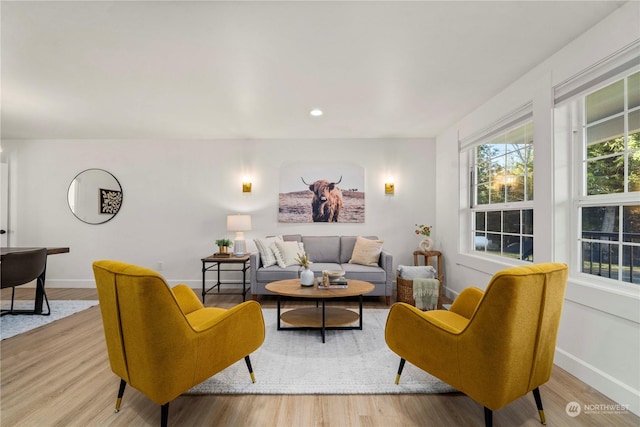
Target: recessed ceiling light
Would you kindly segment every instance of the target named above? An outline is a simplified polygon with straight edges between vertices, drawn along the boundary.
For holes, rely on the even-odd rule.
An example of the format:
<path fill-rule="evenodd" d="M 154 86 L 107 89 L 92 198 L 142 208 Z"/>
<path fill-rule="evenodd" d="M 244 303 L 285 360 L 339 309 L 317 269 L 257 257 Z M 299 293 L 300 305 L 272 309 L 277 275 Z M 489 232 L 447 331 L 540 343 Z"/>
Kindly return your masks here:
<path fill-rule="evenodd" d="M 316 117 L 322 116 L 323 115 L 323 111 L 317 108 L 310 110 L 310 115 Z"/>

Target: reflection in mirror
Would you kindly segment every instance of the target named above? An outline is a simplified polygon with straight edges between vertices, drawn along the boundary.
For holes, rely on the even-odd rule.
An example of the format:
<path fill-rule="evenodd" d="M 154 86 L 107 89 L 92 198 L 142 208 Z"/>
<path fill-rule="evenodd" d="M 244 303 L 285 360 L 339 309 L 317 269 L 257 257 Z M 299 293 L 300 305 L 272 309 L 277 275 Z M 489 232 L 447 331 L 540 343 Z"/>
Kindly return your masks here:
<path fill-rule="evenodd" d="M 88 169 L 78 174 L 72 181 L 69 187 L 68 194 L 68 201 L 70 209 L 77 218 L 86 223 L 91 224 L 102 224 L 112 219 L 118 212 L 121 206 L 123 198 L 122 189 L 118 180 L 110 173 L 101 169 Z"/>

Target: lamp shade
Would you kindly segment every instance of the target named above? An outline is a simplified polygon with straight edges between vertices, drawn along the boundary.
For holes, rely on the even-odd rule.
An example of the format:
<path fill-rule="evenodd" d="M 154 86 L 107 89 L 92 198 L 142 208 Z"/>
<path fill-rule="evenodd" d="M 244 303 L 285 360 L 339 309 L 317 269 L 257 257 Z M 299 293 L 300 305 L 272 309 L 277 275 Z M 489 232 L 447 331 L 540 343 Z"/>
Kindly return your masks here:
<path fill-rule="evenodd" d="M 236 215 L 228 215 L 227 220 L 227 227 L 228 231 L 247 231 L 251 230 L 252 226 L 251 217 L 250 215 L 244 215 L 238 214 Z"/>
<path fill-rule="evenodd" d="M 234 244 L 234 254 L 237 256 L 243 256 L 246 252 L 246 242 L 244 236 L 244 231 L 248 231 L 252 229 L 251 216 L 249 215 L 235 214 L 237 215 L 227 215 L 227 227 L 228 231 L 235 231 L 236 233 Z"/>

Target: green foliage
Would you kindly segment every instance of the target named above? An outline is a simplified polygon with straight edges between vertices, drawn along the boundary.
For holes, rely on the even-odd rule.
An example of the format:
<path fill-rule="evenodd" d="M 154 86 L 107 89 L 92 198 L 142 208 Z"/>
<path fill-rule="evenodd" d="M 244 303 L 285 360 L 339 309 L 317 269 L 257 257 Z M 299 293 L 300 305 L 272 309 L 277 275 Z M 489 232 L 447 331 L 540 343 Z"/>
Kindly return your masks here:
<path fill-rule="evenodd" d="M 217 246 L 222 247 L 230 247 L 232 246 L 232 242 L 230 239 L 226 238 L 221 238 L 223 239 L 217 239 L 215 242 Z"/>
<path fill-rule="evenodd" d="M 621 136 L 587 146 L 587 169 L 586 173 L 587 195 L 625 193 L 625 168 L 628 172 L 628 191 L 640 191 L 640 151 L 629 151 L 625 162 L 625 147 L 624 138 Z M 640 147 L 640 133 L 630 134 L 628 147 Z"/>
<path fill-rule="evenodd" d="M 533 144 L 529 143 L 494 143 L 481 145 L 476 148 L 476 162 L 475 169 L 477 186 L 476 191 L 476 204 L 480 205 L 487 204 L 533 200 Z"/>

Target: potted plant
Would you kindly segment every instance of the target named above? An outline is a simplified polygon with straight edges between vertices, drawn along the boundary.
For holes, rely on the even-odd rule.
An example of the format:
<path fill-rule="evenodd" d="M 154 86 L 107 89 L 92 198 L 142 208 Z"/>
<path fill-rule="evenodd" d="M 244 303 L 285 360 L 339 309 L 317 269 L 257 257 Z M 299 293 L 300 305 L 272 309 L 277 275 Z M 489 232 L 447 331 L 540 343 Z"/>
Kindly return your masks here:
<path fill-rule="evenodd" d="M 226 238 L 221 238 L 223 239 L 217 239 L 215 242 L 216 244 L 219 248 L 220 253 L 228 253 L 228 248 L 232 246 L 232 242 L 230 239 Z"/>

